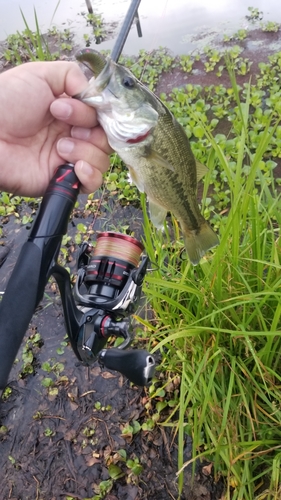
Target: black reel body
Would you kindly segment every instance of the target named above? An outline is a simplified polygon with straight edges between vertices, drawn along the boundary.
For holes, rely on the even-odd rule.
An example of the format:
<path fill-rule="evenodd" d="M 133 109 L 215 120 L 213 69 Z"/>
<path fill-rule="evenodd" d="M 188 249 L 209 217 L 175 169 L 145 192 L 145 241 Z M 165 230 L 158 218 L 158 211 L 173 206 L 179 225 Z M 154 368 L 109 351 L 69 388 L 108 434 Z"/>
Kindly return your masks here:
<path fill-rule="evenodd" d="M 78 358 L 83 364 L 88 366 L 97 360 L 104 366 L 121 372 L 138 385 L 146 385 L 151 379 L 154 372 L 155 363 L 153 357 L 146 352 L 137 349 L 123 352 L 130 344 L 132 340 L 133 331 L 130 319 L 130 315 L 136 311 L 141 294 L 143 280 L 147 269 L 148 257 L 140 257 L 144 247 L 137 239 L 119 233 L 107 232 L 98 234 L 96 248 L 87 243 L 83 244 L 78 256 L 78 272 L 73 294 L 65 293 L 65 270 L 63 269 L 63 280 L 61 275 L 62 269 L 58 264 L 53 273 L 60 287 L 65 314 L 68 333 L 72 346 Z M 118 337 L 123 340 L 117 348 L 105 349 L 106 343 L 110 337 Z"/>
<path fill-rule="evenodd" d="M 136 239 L 119 233 L 105 232 L 98 235 L 96 248 L 84 242 L 78 257 L 78 275 L 74 290 L 74 298 L 80 311 L 84 312 L 86 319 L 80 330 L 78 338 L 78 349 L 81 359 L 84 363 L 89 364 L 96 360 L 101 350 L 110 336 L 122 337 L 123 341 L 119 348 L 126 348 L 131 342 L 131 332 L 130 321 L 124 318 L 135 311 L 140 297 L 142 282 L 147 268 L 147 258 L 143 259 L 141 266 L 137 268 L 143 247 Z"/>

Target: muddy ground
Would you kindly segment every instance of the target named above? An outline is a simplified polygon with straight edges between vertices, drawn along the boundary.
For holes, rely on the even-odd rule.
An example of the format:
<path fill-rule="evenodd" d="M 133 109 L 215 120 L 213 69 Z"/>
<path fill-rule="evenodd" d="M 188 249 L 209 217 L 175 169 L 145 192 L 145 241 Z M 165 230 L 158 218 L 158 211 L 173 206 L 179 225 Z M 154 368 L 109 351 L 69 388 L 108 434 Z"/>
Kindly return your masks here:
<path fill-rule="evenodd" d="M 101 482 L 110 480 L 109 467 L 114 464 L 119 466 L 121 478 L 117 479 L 104 497 L 108 500 L 154 500 L 177 499 L 177 441 L 173 429 L 159 426 L 152 431 L 140 431 L 123 435 L 122 430 L 134 422 L 143 423 L 153 414 L 145 405 L 149 402 L 147 390 L 133 386 L 121 375 L 100 368 L 97 363 L 91 368 L 83 367 L 76 358 L 70 346 L 66 345 L 64 320 L 59 293 L 54 283 L 48 283 L 45 296 L 32 319 L 16 363 L 9 377 L 9 387 L 12 391 L 9 397 L 0 402 L 0 434 L 1 448 L 0 463 L 1 499 L 30 500 L 88 499 L 95 495 Z M 193 482 L 191 466 L 186 469 L 183 499 L 198 500 L 219 500 L 223 489 L 222 483 L 215 484 L 212 474 L 212 465 L 198 462 Z M 4 225 L 6 237 L 13 242 L 11 249 L 0 270 L 0 288 L 4 289 L 27 232 L 26 228 L 17 226 L 12 220 Z M 140 232 L 141 211 L 132 207 L 126 210 L 129 224 Z M 83 219 L 83 207 L 80 212 L 78 208 L 69 228 L 70 235 L 75 232 L 75 226 Z M 138 460 L 143 472 L 136 476 L 127 464 L 128 460 Z M 26 374 L 25 353 L 32 351 L 32 374 Z M 191 440 L 186 441 L 185 460 L 191 459 Z M 54 381 L 50 390 L 42 385 L 47 376 Z M 47 361 L 55 368 L 46 374 L 44 365 Z M 70 266 L 74 268 L 76 247 L 73 251 Z M 106 229 L 110 227 L 113 215 L 108 214 Z M 119 450 L 126 450 L 126 461 L 122 460 Z M 42 340 L 35 342 L 38 332 Z"/>
<path fill-rule="evenodd" d="M 135 422 L 141 424 L 151 417 L 147 390 L 131 386 L 126 379 L 118 374 L 101 369 L 97 363 L 90 369 L 80 366 L 65 338 L 65 329 L 60 298 L 56 286 L 48 283 L 44 299 L 32 319 L 16 363 L 9 377 L 10 395 L 0 403 L 0 439 L 1 443 L 0 468 L 1 500 L 46 500 L 89 499 L 98 493 L 100 483 L 108 490 L 102 498 L 109 500 L 163 500 L 178 499 L 177 480 L 177 441 L 173 428 L 158 426 L 152 431 L 140 431 L 124 434 L 123 429 Z M 218 500 L 223 498 L 223 481 L 214 481 L 211 464 L 198 462 L 193 480 L 190 467 L 185 468 L 184 485 L 181 500 Z M 4 290 L 20 249 L 27 236 L 27 229 L 13 220 L 1 217 L 0 223 L 4 231 L 1 248 L 3 255 L 0 273 L 0 290 Z M 174 87 L 190 82 L 205 85 L 213 83 L 213 76 L 200 71 L 200 61 L 195 75 L 186 75 L 177 69 L 162 78 L 157 90 L 168 92 Z M 117 201 L 113 211 L 101 213 L 99 228 L 109 229 L 120 216 L 123 224 L 141 228 L 141 211 L 133 207 L 122 209 Z M 253 51 L 243 55 L 255 61 L 252 69 L 253 73 L 259 60 L 266 61 L 268 50 Z M 72 236 L 78 223 L 81 219 L 87 224 L 92 224 L 92 217 L 85 221 L 82 208 L 68 226 Z M 24 374 L 24 353 L 32 351 L 32 373 Z M 76 245 L 70 250 L 69 264 L 73 271 L 77 249 Z M 185 450 L 185 461 L 191 458 L 191 440 L 187 440 Z M 114 464 L 118 468 L 114 470 L 118 477 L 111 482 L 109 472 Z M 46 377 L 53 380 L 50 388 L 43 386 Z M 47 373 L 44 367 L 47 361 L 53 368 Z M 266 34 L 275 37 L 280 42 L 280 34 Z M 134 468 L 132 464 L 141 465 L 142 471 L 138 475 L 140 468 Z M 42 340 L 35 342 L 37 332 Z M 281 176 L 279 165 L 276 175 Z M 5 251 L 10 246 L 10 252 Z"/>

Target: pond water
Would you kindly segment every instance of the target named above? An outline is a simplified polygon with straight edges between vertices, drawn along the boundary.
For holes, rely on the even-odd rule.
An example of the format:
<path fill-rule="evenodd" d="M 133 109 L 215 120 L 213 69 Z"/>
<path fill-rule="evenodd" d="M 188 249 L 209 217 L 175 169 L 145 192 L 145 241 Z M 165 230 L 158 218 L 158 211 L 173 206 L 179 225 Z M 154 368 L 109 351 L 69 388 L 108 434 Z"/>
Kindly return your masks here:
<path fill-rule="evenodd" d="M 243 0 L 231 1 L 227 0 L 166 0 L 142 0 L 139 11 L 143 37 L 138 39 L 135 27 L 131 30 L 123 52 L 129 55 L 137 53 L 141 49 L 151 50 L 160 46 L 165 46 L 175 53 L 180 54 L 188 52 L 197 46 L 200 41 L 205 45 L 217 34 L 233 33 L 236 29 L 249 27 L 249 23 L 246 19 L 249 5 L 256 8 L 263 12 L 263 21 L 269 21 L 281 22 L 281 12 L 279 0 L 256 0 L 248 4 Z M 75 44 L 80 47 L 85 45 L 84 34 L 91 34 L 91 27 L 87 26 L 86 19 L 87 9 L 85 0 L 33 0 L 0 0 L 0 41 L 5 39 L 9 35 L 21 31 L 25 28 L 20 9 L 21 8 L 30 28 L 35 30 L 34 10 L 35 8 L 41 30 L 45 32 L 53 25 L 60 29 L 69 28 L 75 35 Z M 111 49 L 120 26 L 130 4 L 130 0 L 92 0 L 94 12 L 101 14 L 106 24 L 112 26 L 112 38 L 100 44 L 99 49 Z"/>

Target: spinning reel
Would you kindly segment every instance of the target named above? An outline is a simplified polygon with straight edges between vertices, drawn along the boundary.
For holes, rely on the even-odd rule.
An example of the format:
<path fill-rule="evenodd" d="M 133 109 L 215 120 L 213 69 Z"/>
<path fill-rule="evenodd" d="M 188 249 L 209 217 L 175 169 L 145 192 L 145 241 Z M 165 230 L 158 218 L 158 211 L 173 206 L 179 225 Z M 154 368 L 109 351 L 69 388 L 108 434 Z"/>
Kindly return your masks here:
<path fill-rule="evenodd" d="M 57 259 L 63 235 L 66 234 L 69 217 L 78 196 L 79 186 L 73 165 L 65 164 L 58 168 L 44 196 L 27 241 L 23 246 L 0 305 L 0 391 L 5 388 L 9 373 L 29 323 L 35 310 L 43 295 L 45 286 L 50 276 L 54 276 L 58 284 L 62 300 L 66 327 L 71 345 L 78 359 L 85 365 L 90 365 L 97 360 L 104 367 L 119 371 L 137 385 L 142 386 L 148 384 L 154 373 L 155 363 L 153 357 L 145 350 L 132 349 L 125 352 L 132 340 L 132 329 L 130 316 L 137 308 L 148 263 L 148 257 L 141 256 L 144 246 L 135 238 L 117 233 L 107 232 L 98 234 L 96 248 L 86 242 L 82 245 L 78 258 L 78 273 L 75 285 L 72 289 L 69 272 L 57 263 Z M 119 337 L 124 341 L 116 348 L 105 348 L 108 339 L 113 336 Z"/>
<path fill-rule="evenodd" d="M 144 246 L 137 240 L 129 236 L 111 232 L 104 232 L 97 235 L 97 244 L 95 248 L 87 242 L 83 244 L 78 256 L 78 275 L 73 291 L 73 299 L 64 292 L 63 281 L 66 277 L 61 274 L 62 269 L 57 267 L 53 273 L 59 284 L 61 293 L 69 339 L 76 355 L 84 365 L 90 365 L 97 360 L 103 366 L 121 372 L 137 385 L 147 385 L 152 377 L 155 363 L 153 357 L 143 350 L 137 350 L 123 351 L 131 344 L 133 331 L 130 319 L 130 315 L 136 311 L 140 299 L 143 280 L 147 271 L 148 257 L 140 257 Z M 119 337 L 124 341 L 116 348 L 104 349 L 109 337 Z"/>

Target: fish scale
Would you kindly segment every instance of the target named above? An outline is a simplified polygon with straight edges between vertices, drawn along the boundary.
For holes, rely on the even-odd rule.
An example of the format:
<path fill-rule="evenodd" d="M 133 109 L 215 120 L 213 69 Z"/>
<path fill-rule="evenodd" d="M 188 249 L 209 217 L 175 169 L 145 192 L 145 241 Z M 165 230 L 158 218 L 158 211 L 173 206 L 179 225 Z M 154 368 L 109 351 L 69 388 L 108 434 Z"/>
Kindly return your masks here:
<path fill-rule="evenodd" d="M 171 211 L 179 221 L 183 235 L 184 243 L 190 260 L 195 266 L 207 251 L 219 243 L 218 237 L 200 212 L 197 200 L 197 181 L 203 176 L 207 169 L 196 161 L 191 149 L 189 141 L 183 128 L 160 99 L 135 78 L 129 70 L 109 58 L 105 59 L 98 52 L 87 49 L 78 53 L 77 60 L 90 65 L 96 78 L 91 79 L 85 91 L 75 97 L 96 109 L 99 122 L 104 129 L 109 143 L 128 167 L 133 181 L 141 192 L 146 192 L 149 205 L 150 218 L 157 228 L 162 227 L 167 213 Z"/>

